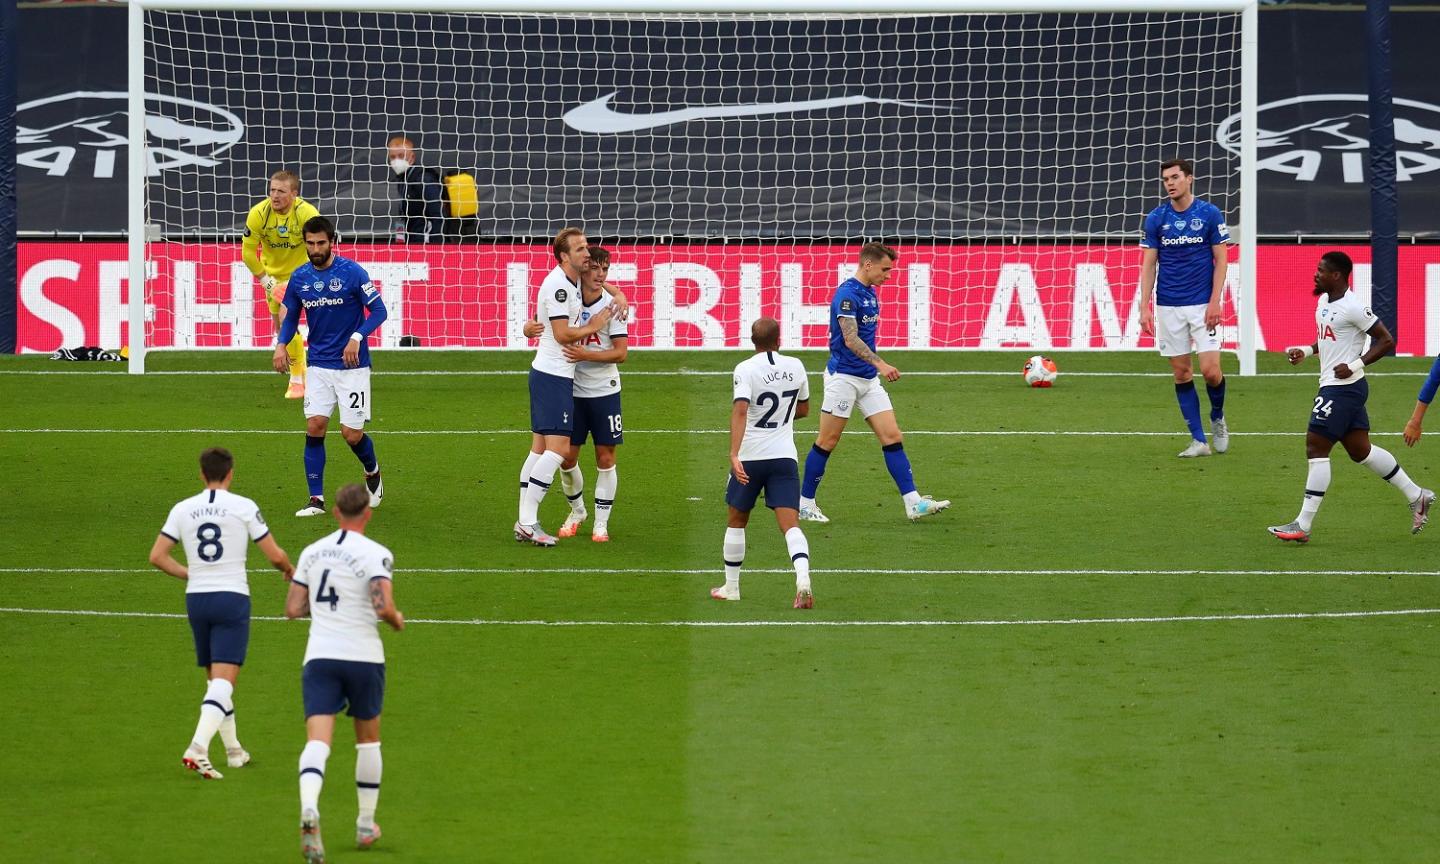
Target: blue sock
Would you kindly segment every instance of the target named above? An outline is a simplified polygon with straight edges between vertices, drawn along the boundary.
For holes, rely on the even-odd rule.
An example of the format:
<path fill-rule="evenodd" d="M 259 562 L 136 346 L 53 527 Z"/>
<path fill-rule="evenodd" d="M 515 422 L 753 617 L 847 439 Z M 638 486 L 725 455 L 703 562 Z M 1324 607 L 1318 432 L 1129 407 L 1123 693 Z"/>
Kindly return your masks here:
<path fill-rule="evenodd" d="M 1206 441 L 1201 418 L 1198 394 L 1193 381 L 1175 384 L 1176 397 L 1179 403 L 1181 412 L 1194 439 L 1202 442 Z"/>
<path fill-rule="evenodd" d="M 323 497 L 323 478 L 326 456 L 324 436 L 311 436 L 307 434 L 305 444 L 304 461 L 307 483 L 310 496 L 315 497 Z"/>
<path fill-rule="evenodd" d="M 1220 384 L 1217 386 L 1210 386 L 1207 382 L 1207 392 L 1211 406 L 1210 417 L 1212 421 L 1221 420 L 1224 416 L 1224 403 L 1226 388 L 1226 380 L 1222 377 Z"/>
<path fill-rule="evenodd" d="M 360 461 L 366 474 L 373 473 L 378 468 L 373 445 L 373 440 L 366 434 L 362 434 L 362 437 L 358 443 L 350 445 L 352 451 Z"/>
<path fill-rule="evenodd" d="M 902 495 L 917 491 L 913 479 L 911 466 L 902 443 L 898 442 L 882 447 L 887 469 Z"/>
<path fill-rule="evenodd" d="M 807 455 L 804 468 L 804 473 L 801 496 L 808 499 L 814 499 L 825 470 L 826 465 L 831 451 L 823 450 L 816 443 Z"/>

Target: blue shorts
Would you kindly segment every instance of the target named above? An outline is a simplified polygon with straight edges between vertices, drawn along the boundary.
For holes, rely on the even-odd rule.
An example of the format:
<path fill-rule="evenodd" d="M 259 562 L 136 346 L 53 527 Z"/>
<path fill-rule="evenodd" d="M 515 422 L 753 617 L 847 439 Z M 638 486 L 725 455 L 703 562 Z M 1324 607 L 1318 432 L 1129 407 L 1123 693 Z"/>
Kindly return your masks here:
<path fill-rule="evenodd" d="M 305 716 L 335 715 L 348 705 L 348 714 L 354 718 L 364 720 L 373 719 L 381 714 L 385 684 L 385 664 L 318 658 L 305 663 L 302 672 L 302 690 Z"/>
<path fill-rule="evenodd" d="M 623 444 L 620 392 L 598 397 L 574 397 L 574 427 L 570 435 L 571 443 L 577 446 L 584 445 L 588 435 L 593 435 L 595 445 L 610 446 Z"/>
<path fill-rule="evenodd" d="M 1313 404 L 1309 425 L 1310 430 L 1332 441 L 1338 441 L 1353 429 L 1370 430 L 1366 403 L 1368 396 L 1368 381 L 1363 378 L 1353 384 L 1343 385 L 1329 385 L 1320 388 Z"/>
<path fill-rule="evenodd" d="M 529 372 L 530 415 L 532 432 L 543 435 L 570 435 L 573 427 L 574 415 L 573 380 L 568 378 L 541 372 L 532 368 Z"/>
<path fill-rule="evenodd" d="M 728 505 L 742 512 L 748 512 L 753 509 L 760 494 L 764 492 L 766 506 L 772 509 L 781 508 L 799 509 L 800 487 L 797 461 L 793 459 L 768 459 L 742 462 L 748 477 L 748 484 L 741 485 L 731 473 L 727 483 L 726 500 Z"/>
<path fill-rule="evenodd" d="M 251 597 L 233 592 L 186 593 L 186 606 L 194 640 L 197 665 L 207 667 L 216 662 L 243 665 L 247 653 L 251 607 Z"/>

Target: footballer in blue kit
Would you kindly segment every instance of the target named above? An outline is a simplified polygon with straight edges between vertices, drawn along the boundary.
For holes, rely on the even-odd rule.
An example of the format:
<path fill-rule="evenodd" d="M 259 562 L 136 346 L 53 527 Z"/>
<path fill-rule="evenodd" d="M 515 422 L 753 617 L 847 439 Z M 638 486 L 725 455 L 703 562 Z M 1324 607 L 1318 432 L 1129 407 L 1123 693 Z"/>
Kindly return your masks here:
<path fill-rule="evenodd" d="M 1194 168 L 1188 160 L 1175 159 L 1164 162 L 1160 171 L 1168 199 L 1145 217 L 1142 233 L 1141 326 L 1144 333 L 1154 335 L 1159 353 L 1169 359 L 1174 378 L 1176 396 L 1192 442 L 1178 455 L 1187 458 L 1227 452 L 1230 434 L 1224 412 L 1226 383 L 1221 367 L 1218 329 L 1222 321 L 1221 299 L 1227 266 L 1229 231 L 1220 209 L 1192 195 Z M 1209 398 L 1213 450 L 1205 435 L 1191 364 L 1192 343 L 1198 355 Z"/>
<path fill-rule="evenodd" d="M 324 216 L 309 218 L 302 230 L 309 261 L 293 271 L 284 300 L 285 313 L 273 361 L 274 369 L 288 372 L 288 360 L 283 347 L 297 333 L 302 311 L 309 326 L 304 412 L 306 419 L 304 463 L 310 500 L 295 515 L 312 516 L 325 513 L 323 482 L 326 456 L 324 442 L 330 415 L 339 407 L 342 436 L 362 464 L 371 507 L 379 506 L 384 490 L 372 440 L 363 429 L 371 414 L 370 361 L 367 339 L 387 318 L 387 311 L 378 291 L 363 268 L 355 262 L 334 253 L 335 226 Z"/>
<path fill-rule="evenodd" d="M 1405 426 L 1403 436 L 1407 446 L 1412 447 L 1419 441 L 1422 433 L 1423 418 L 1429 406 L 1440 389 L 1440 355 L 1434 359 L 1426 380 L 1422 385 L 1417 397 L 1417 403 L 1410 419 Z"/>
<path fill-rule="evenodd" d="M 907 517 L 912 521 L 944 510 L 951 502 L 922 496 L 917 490 L 890 399 L 882 382 L 898 380 L 901 372 L 874 353 L 881 305 L 876 289 L 890 278 L 898 256 L 894 249 L 873 241 L 861 247 L 856 275 L 838 286 L 830 307 L 830 357 L 824 373 L 824 395 L 817 439 L 805 461 L 799 513 L 803 521 L 829 522 L 814 500 L 828 461 L 852 413 L 857 407 L 881 443 L 885 464 L 900 493 Z"/>

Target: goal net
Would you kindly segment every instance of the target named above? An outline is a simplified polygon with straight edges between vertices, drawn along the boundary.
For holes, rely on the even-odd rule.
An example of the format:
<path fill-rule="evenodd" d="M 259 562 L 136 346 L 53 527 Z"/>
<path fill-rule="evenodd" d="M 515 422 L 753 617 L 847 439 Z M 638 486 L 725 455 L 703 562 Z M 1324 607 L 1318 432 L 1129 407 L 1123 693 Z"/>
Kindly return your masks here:
<path fill-rule="evenodd" d="M 904 14 L 533 14 L 343 11 L 319 2 L 320 11 L 239 10 L 200 0 L 193 9 L 143 8 L 147 148 L 144 174 L 145 338 L 147 347 L 259 347 L 273 344 L 274 326 L 241 252 L 244 221 L 278 169 L 300 175 L 300 195 L 337 224 L 340 252 L 366 267 L 391 310 L 379 344 L 431 348 L 521 348 L 537 285 L 554 265 L 547 242 L 561 226 L 577 225 L 614 256 L 609 278 L 633 300 L 632 346 L 717 348 L 747 346 L 749 322 L 763 313 L 781 320 L 788 348 L 824 346 L 829 295 L 852 270 L 862 241 L 883 240 L 900 251 L 895 277 L 882 290 L 881 347 L 1047 351 L 1149 348 L 1139 326 L 1139 224 L 1163 198 L 1158 166 L 1174 156 L 1194 160 L 1197 195 L 1219 206 L 1233 227 L 1254 218 L 1240 207 L 1241 12 L 1202 11 Z M 1234 267 L 1223 335 L 1227 348 L 1239 344 Z M 414 145 L 414 166 L 397 175 L 389 145 L 402 136 Z"/>

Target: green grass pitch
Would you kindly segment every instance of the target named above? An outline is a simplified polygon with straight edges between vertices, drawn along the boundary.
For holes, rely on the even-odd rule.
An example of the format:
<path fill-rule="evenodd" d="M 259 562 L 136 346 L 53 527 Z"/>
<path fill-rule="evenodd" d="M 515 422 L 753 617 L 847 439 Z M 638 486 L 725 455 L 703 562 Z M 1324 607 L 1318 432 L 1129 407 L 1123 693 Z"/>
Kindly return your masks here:
<path fill-rule="evenodd" d="M 833 523 L 809 525 L 817 608 L 797 612 L 783 539 L 764 510 L 751 523 L 742 603 L 713 603 L 706 590 L 719 582 L 730 369 L 744 354 L 634 352 L 625 369 L 625 427 L 611 544 L 572 539 L 546 551 L 512 541 L 518 471 L 528 443 L 523 353 L 375 353 L 373 433 L 388 492 L 369 533 L 396 552 L 396 597 L 412 625 L 385 637 L 388 661 L 380 847 L 354 851 L 353 733 L 341 723 L 321 804 L 331 861 L 804 862 L 1427 861 L 1440 857 L 1440 524 L 1414 537 L 1399 493 L 1336 450 L 1333 482 L 1308 546 L 1280 545 L 1263 528 L 1295 516 L 1304 478 L 1303 431 L 1315 386 L 1313 359 L 1297 374 L 1267 354 L 1257 378 L 1230 377 L 1231 453 L 1199 461 L 1174 458 L 1186 441 L 1163 361 L 1149 353 L 1060 355 L 1061 379 L 1052 391 L 1023 387 L 1020 354 L 887 353 L 908 374 L 890 386 L 920 490 L 955 503 L 932 521 L 908 524 L 873 437 L 857 419 L 832 459 L 819 499 Z M 298 679 L 307 625 L 281 621 L 285 584 L 252 553 L 252 649 L 235 694 L 240 735 L 256 761 L 205 783 L 179 765 L 203 691 L 183 617 L 183 587 L 145 563 L 170 504 L 198 490 L 197 452 L 219 443 L 237 455 L 235 491 L 257 500 L 292 557 L 334 523 L 291 516 L 304 499 L 301 411 L 259 353 L 152 354 L 150 376 L 125 376 L 117 366 L 10 357 L 0 364 L 0 862 L 247 862 L 298 860 L 296 761 L 304 740 Z M 1377 438 L 1423 486 L 1440 487 L 1440 439 L 1408 451 L 1399 437 L 1428 360 L 1394 359 L 1376 369 L 1369 406 Z M 326 489 L 361 476 L 332 424 Z M 797 423 L 802 458 L 817 428 L 814 416 Z M 541 518 L 553 531 L 564 505 L 552 494 Z"/>

